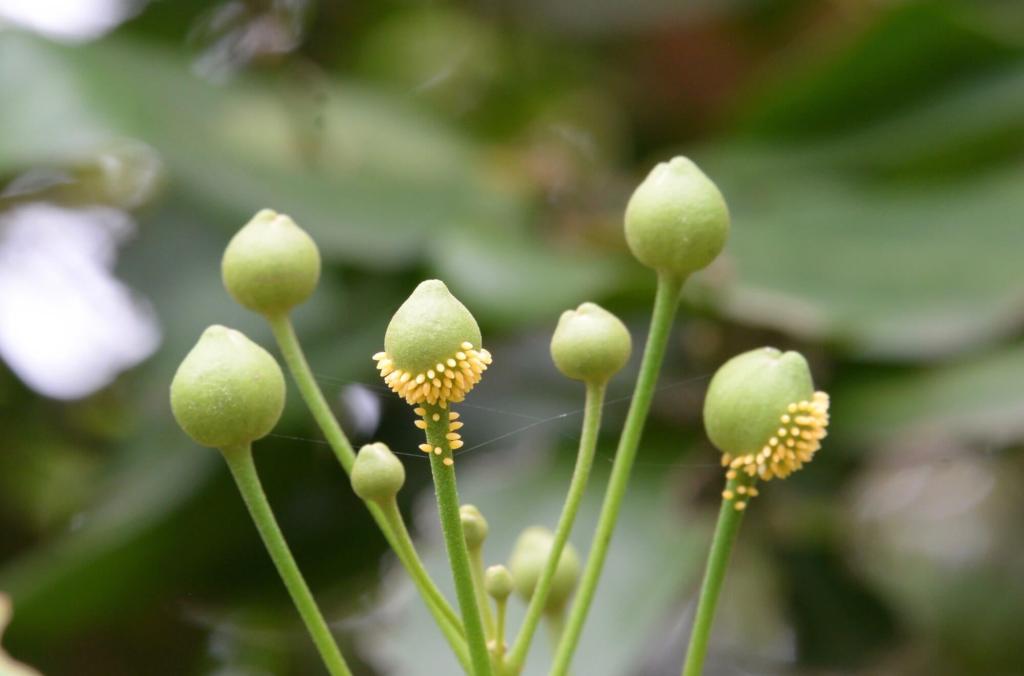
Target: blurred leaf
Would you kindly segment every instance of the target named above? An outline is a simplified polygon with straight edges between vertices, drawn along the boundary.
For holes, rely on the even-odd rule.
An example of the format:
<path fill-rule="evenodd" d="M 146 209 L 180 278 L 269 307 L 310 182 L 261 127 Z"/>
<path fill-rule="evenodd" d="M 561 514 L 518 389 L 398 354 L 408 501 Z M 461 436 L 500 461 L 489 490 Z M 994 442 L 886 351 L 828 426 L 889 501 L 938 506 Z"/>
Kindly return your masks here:
<path fill-rule="evenodd" d="M 955 353 L 1005 335 L 1024 320 L 1024 280 L 1019 273 L 1020 251 L 1024 249 L 1024 229 L 1017 214 L 1024 213 L 1024 172 L 1016 168 L 989 172 L 958 183 L 956 191 L 943 184 L 877 186 L 846 180 L 823 171 L 776 170 L 772 157 L 784 157 L 785 148 L 766 150 L 735 150 L 710 157 L 707 166 L 729 200 L 735 226 L 727 248 L 732 277 L 722 297 L 726 314 L 808 338 L 833 340 L 857 355 L 918 361 Z"/>
<path fill-rule="evenodd" d="M 349 83 L 341 85 L 322 76 L 305 82 L 286 72 L 279 78 L 251 78 L 221 89 L 203 83 L 190 74 L 184 61 L 168 51 L 114 39 L 75 49 L 54 47 L 18 34 L 0 34 L 5 63 L 18 64 L 0 74 L 0 87 L 23 94 L 18 106 L 4 107 L 11 118 L 0 132 L 0 153 L 6 169 L 67 159 L 69 147 L 81 154 L 123 137 L 139 137 L 162 154 L 172 180 L 240 222 L 262 205 L 290 212 L 314 235 L 329 258 L 376 268 L 406 262 L 417 256 L 430 232 L 457 223 L 516 225 L 517 216 L 510 199 L 488 184 L 476 153 L 452 133 L 397 104 Z M 52 91 L 32 86 L 35 81 L 63 83 Z M 73 105 L 62 105 L 70 90 L 78 93 Z M 73 130 L 84 138 L 65 139 L 63 129 Z M 82 128 L 95 130 L 83 136 Z"/>
<path fill-rule="evenodd" d="M 851 39 L 831 35 L 830 44 L 818 46 L 830 52 L 823 57 L 798 60 L 799 66 L 790 70 L 783 69 L 743 105 L 739 127 L 757 136 L 806 137 L 827 132 L 866 126 L 928 96 L 952 83 L 992 69 L 1021 57 L 1024 45 L 1006 40 L 992 31 L 986 30 L 977 6 L 943 1 L 888 3 L 865 29 Z"/>
<path fill-rule="evenodd" d="M 867 443 L 895 443 L 900 439 L 923 435 L 932 438 L 949 438 L 1005 446 L 1024 437 L 1024 345 L 1016 345 L 935 368 L 864 380 L 836 393 L 834 405 L 838 420 L 864 421 L 845 430 L 851 437 Z"/>

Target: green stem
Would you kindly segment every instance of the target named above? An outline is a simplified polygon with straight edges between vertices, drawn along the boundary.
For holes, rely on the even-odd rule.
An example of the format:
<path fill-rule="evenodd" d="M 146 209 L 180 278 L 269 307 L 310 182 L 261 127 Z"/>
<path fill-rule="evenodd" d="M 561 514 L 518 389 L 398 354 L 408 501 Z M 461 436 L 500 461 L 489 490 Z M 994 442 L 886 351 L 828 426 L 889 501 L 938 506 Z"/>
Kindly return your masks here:
<path fill-rule="evenodd" d="M 504 665 L 506 645 L 505 641 L 506 637 L 506 628 L 507 597 L 503 598 L 495 599 L 496 612 L 495 643 L 494 655 L 496 664 L 498 665 L 496 671 L 500 674 L 508 673 Z"/>
<path fill-rule="evenodd" d="M 442 454 L 431 453 L 430 457 L 440 518 L 471 659 L 474 676 L 491 676 L 492 672 L 480 611 L 475 595 L 471 566 L 460 515 L 460 507 L 455 476 L 453 452 L 448 438 L 449 424 L 448 410 L 435 405 L 423 405 L 425 412 L 423 416 L 427 442 L 436 448 L 442 448 Z"/>
<path fill-rule="evenodd" d="M 649 333 L 631 404 L 623 428 L 590 553 L 583 574 L 579 591 L 572 605 L 564 636 L 559 643 L 552 672 L 552 676 L 563 676 L 567 673 L 598 583 L 627 486 L 667 345 L 670 329 L 677 310 L 679 293 L 684 279 L 660 272 Z"/>
<path fill-rule="evenodd" d="M 350 473 L 355 459 L 355 452 L 332 412 L 318 385 L 306 359 L 289 317 L 285 315 L 266 317 L 289 370 L 304 401 L 346 473 Z"/>
<path fill-rule="evenodd" d="M 584 416 L 576 464 L 566 499 L 556 530 L 551 550 L 529 604 L 524 621 L 507 661 L 509 673 L 519 673 L 523 666 L 538 624 L 544 612 L 553 580 L 565 545 L 571 532 L 590 475 L 597 443 L 606 388 L 605 383 L 587 383 Z"/>
<path fill-rule="evenodd" d="M 350 474 L 355 458 L 355 452 L 317 384 L 288 315 L 266 317 L 292 377 L 305 403 L 346 473 Z M 405 539 L 409 538 L 399 514 L 397 521 L 402 527 L 393 526 L 379 506 L 371 502 L 366 502 L 367 507 L 386 540 L 416 584 L 432 614 L 443 613 L 462 632 L 457 615 L 428 574 L 414 546 L 404 547 L 406 554 L 402 555 L 401 531 L 405 531 Z"/>
<path fill-rule="evenodd" d="M 495 638 L 495 620 L 484 585 L 484 566 L 482 546 L 468 549 L 471 565 L 472 579 L 477 601 L 484 627 L 486 637 L 490 640 Z"/>
<path fill-rule="evenodd" d="M 289 549 L 262 488 L 254 462 L 250 445 L 221 449 L 245 503 L 268 552 L 280 575 L 331 676 L 352 676 L 349 669 Z"/>
<path fill-rule="evenodd" d="M 691 637 L 682 672 L 683 676 L 700 676 L 703 667 L 715 611 L 730 555 L 745 511 L 736 509 L 734 500 L 723 499 L 712 543 L 693 626 Z M 726 490 L 735 492 L 740 484 L 751 485 L 750 481 L 743 482 L 742 477 L 727 481 Z M 735 500 L 742 499 L 739 495 Z"/>
<path fill-rule="evenodd" d="M 428 573 L 417 556 L 413 542 L 409 534 L 395 500 L 393 498 L 378 505 L 392 530 L 397 536 L 394 543 L 394 548 L 399 559 L 406 567 L 415 584 L 425 599 L 429 599 L 426 605 L 444 634 L 457 658 L 465 671 L 470 672 L 470 664 L 461 621 L 433 585 Z"/>

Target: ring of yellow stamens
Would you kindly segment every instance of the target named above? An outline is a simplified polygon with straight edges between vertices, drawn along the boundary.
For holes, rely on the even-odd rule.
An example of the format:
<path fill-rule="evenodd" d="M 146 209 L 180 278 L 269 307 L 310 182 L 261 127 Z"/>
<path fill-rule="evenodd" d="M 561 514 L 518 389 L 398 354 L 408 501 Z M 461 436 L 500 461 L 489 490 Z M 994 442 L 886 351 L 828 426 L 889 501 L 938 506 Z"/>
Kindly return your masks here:
<path fill-rule="evenodd" d="M 740 511 L 746 508 L 749 499 L 758 496 L 758 490 L 750 484 L 757 480 L 784 479 L 813 459 L 827 433 L 829 421 L 829 396 L 821 391 L 814 393 L 812 399 L 789 404 L 786 412 L 780 416 L 780 426 L 774 436 L 770 437 L 759 452 L 736 456 L 725 452 L 722 457 L 722 465 L 727 468 L 726 476 L 728 480 L 743 482 L 732 491 L 728 489 L 722 492 L 723 499 L 731 501 L 739 497 L 734 503 L 734 508 Z"/>
<path fill-rule="evenodd" d="M 457 352 L 425 372 L 415 373 L 399 368 L 387 352 L 379 352 L 373 356 L 380 374 L 390 389 L 403 398 L 411 405 L 426 403 L 446 408 L 448 402 L 460 403 L 469 391 L 481 380 L 483 373 L 492 362 L 491 354 L 483 348 L 475 349 L 471 343 L 463 342 Z"/>

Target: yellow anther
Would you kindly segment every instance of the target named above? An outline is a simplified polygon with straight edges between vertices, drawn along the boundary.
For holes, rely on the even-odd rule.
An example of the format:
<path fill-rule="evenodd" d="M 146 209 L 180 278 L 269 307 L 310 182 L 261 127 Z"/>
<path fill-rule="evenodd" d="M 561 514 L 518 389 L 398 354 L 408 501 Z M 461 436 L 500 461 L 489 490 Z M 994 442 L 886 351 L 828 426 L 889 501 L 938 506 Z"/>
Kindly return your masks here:
<path fill-rule="evenodd" d="M 421 430 L 425 430 L 427 426 L 426 422 L 421 419 L 419 419 L 414 421 L 415 426 Z"/>
<path fill-rule="evenodd" d="M 455 463 L 454 462 L 453 458 L 449 457 L 443 459 L 443 464 L 446 466 L 451 466 Z"/>
<path fill-rule="evenodd" d="M 463 447 L 464 443 L 462 440 L 453 440 L 455 441 L 451 441 L 450 446 L 453 451 L 459 449 Z"/>
<path fill-rule="evenodd" d="M 430 444 L 425 443 L 419 445 L 419 449 L 424 452 L 428 453 L 432 452 L 432 445 Z"/>

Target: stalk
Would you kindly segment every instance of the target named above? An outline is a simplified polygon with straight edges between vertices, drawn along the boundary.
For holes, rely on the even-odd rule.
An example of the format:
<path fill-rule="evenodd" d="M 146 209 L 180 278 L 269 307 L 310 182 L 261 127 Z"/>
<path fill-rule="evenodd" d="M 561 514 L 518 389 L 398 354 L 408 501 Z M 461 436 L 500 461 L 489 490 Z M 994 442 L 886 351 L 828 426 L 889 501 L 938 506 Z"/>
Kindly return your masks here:
<path fill-rule="evenodd" d="M 563 636 L 559 643 L 552 672 L 552 676 L 563 676 L 567 673 L 600 577 L 625 493 L 665 353 L 671 326 L 675 316 L 683 279 L 666 273 L 659 273 L 651 324 L 630 408 L 623 428 L 590 553 L 583 574 L 579 591 L 572 605 Z"/>
<path fill-rule="evenodd" d="M 249 445 L 221 449 L 244 501 L 269 554 L 279 573 L 325 665 L 332 676 L 351 676 L 351 673 L 289 549 L 273 513 L 260 482 Z"/>
<path fill-rule="evenodd" d="M 423 404 L 426 441 L 434 447 L 443 449 L 441 454 L 430 453 L 430 457 L 439 514 L 469 650 L 473 673 L 477 676 L 491 676 L 492 670 L 481 616 L 475 593 L 470 560 L 462 525 L 451 444 L 447 436 L 449 432 L 449 410 L 438 406 Z"/>
<path fill-rule="evenodd" d="M 524 621 L 506 662 L 509 672 L 515 674 L 521 671 L 530 647 L 531 642 L 545 609 L 551 587 L 562 553 L 572 529 L 591 472 L 597 441 L 606 389 L 605 383 L 587 383 L 585 408 L 577 459 L 567 496 L 556 530 L 550 553 L 530 601 Z M 560 623 L 564 623 L 564 612 Z"/>

